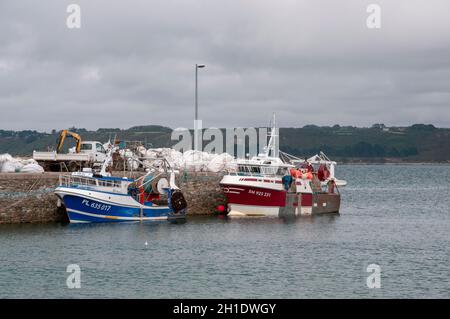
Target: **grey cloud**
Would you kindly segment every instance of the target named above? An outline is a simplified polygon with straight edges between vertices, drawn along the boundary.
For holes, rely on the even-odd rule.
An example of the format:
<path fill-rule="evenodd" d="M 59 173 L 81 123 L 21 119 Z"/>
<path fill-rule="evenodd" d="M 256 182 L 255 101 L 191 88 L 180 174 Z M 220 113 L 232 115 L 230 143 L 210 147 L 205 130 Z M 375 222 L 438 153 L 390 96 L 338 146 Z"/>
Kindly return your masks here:
<path fill-rule="evenodd" d="M 172 127 L 192 127 L 194 88 L 194 63 L 206 63 L 208 68 L 200 70 L 199 79 L 200 114 L 205 126 L 260 126 L 266 124 L 272 112 L 277 112 L 281 126 L 302 126 L 306 124 L 332 125 L 337 124 L 365 126 L 382 122 L 388 125 L 406 125 L 423 122 L 450 127 L 450 25 L 448 1 L 325 1 L 253 1 L 247 0 L 233 1 L 195 0 L 173 1 L 40 0 L 3 0 L 0 5 L 0 129 L 32 129 L 47 130 L 73 126 L 90 128 L 107 127 L 127 127 L 144 124 L 160 124 Z M 382 29 L 369 31 L 365 26 L 367 4 L 377 2 L 382 7 Z M 82 29 L 70 30 L 65 27 L 66 8 L 69 3 L 79 3 L 82 10 Z"/>

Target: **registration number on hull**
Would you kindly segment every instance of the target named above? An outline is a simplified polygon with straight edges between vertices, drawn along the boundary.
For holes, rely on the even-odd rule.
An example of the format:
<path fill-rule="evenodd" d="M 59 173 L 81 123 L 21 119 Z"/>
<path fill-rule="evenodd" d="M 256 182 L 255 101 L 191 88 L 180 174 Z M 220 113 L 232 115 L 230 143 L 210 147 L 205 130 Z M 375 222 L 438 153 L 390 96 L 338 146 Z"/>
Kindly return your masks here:
<path fill-rule="evenodd" d="M 83 199 L 82 202 L 82 204 L 87 205 L 85 206 L 90 207 L 99 210 L 104 211 L 108 211 L 111 209 L 111 205 L 102 204 L 97 202 L 90 202 L 89 200 Z"/>
<path fill-rule="evenodd" d="M 270 197 L 271 195 L 271 193 L 269 192 L 258 191 L 252 190 L 250 189 L 248 192 L 253 195 L 264 197 Z"/>

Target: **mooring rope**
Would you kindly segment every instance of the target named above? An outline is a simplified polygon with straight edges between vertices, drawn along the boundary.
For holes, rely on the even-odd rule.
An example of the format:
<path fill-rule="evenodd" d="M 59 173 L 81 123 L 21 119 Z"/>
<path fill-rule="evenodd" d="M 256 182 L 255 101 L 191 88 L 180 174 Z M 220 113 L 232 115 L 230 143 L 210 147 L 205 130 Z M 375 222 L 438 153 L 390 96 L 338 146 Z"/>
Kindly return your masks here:
<path fill-rule="evenodd" d="M 26 199 L 28 195 L 29 197 L 33 189 L 42 179 L 42 175 L 37 179 L 35 180 L 25 193 L 26 195 L 23 196 L 23 198 L 10 205 L 3 209 L 7 210 L 10 209 L 10 208 L 15 206 L 22 202 Z"/>
<path fill-rule="evenodd" d="M 53 187 L 49 187 L 47 188 L 43 188 L 35 190 L 33 190 L 29 192 L 28 191 L 24 192 L 0 192 L 0 199 L 3 198 L 7 198 L 5 199 L 12 198 L 17 198 L 30 195 L 44 194 L 49 193 L 54 191 L 56 189 Z"/>

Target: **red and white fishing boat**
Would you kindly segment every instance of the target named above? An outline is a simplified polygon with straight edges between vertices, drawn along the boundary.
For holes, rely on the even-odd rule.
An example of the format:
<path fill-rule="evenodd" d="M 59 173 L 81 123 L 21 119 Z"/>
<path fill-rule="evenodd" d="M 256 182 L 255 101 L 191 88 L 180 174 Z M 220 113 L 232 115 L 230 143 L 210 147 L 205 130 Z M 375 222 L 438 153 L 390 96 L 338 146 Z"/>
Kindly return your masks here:
<path fill-rule="evenodd" d="M 339 211 L 340 203 L 340 196 L 337 186 L 344 186 L 346 182 L 335 178 L 334 174 L 336 162 L 329 160 L 323 152 L 308 159 L 303 160 L 280 151 L 278 147 L 278 136 L 274 118 L 270 132 L 269 141 L 263 152 L 248 160 L 237 160 L 235 168 L 229 171 L 221 180 L 220 184 L 227 199 L 228 210 L 228 216 L 270 216 L 293 215 L 309 215 L 319 213 L 334 213 Z"/>

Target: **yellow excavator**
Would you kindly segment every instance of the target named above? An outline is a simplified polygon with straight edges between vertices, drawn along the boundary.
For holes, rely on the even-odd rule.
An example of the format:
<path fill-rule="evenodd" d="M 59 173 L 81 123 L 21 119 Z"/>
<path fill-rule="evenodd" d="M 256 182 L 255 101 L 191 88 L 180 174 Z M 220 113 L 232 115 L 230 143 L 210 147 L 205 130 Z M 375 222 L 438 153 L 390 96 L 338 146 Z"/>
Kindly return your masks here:
<path fill-rule="evenodd" d="M 81 139 L 80 135 L 71 131 L 67 130 L 62 130 L 60 133 L 57 144 L 57 148 L 56 151 L 59 154 L 64 144 L 64 142 L 67 136 L 68 135 L 74 139 L 76 140 L 76 147 L 75 149 L 76 153 L 80 153 L 81 145 Z"/>

